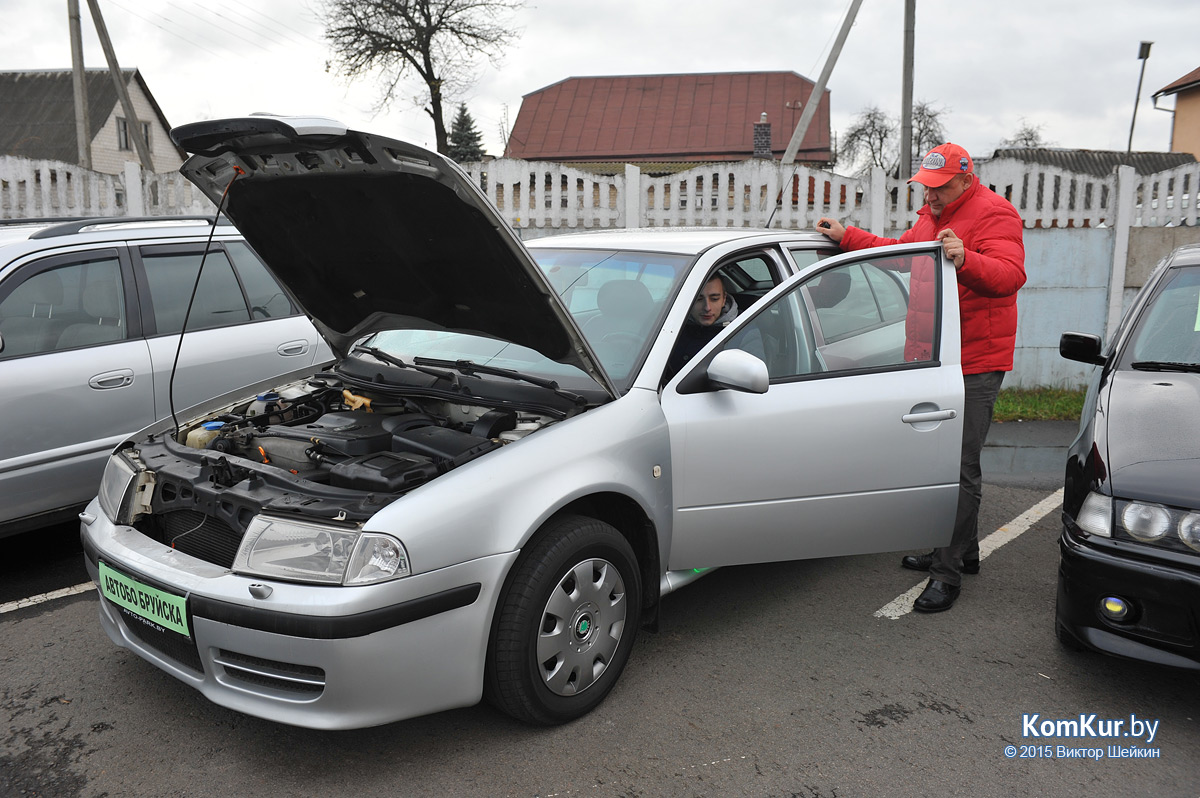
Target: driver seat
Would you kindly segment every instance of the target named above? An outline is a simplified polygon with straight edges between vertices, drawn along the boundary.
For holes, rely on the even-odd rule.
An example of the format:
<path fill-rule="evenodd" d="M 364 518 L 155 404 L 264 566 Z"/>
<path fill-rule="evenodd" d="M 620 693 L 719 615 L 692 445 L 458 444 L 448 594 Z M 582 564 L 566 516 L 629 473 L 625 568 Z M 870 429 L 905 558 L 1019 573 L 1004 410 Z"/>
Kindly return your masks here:
<path fill-rule="evenodd" d="M 647 287 L 639 281 L 626 279 L 607 282 L 598 289 L 596 300 L 599 314 L 587 320 L 583 330 L 586 337 L 594 345 L 615 334 L 636 338 L 639 343 L 644 339 L 646 331 L 654 316 L 655 303 Z"/>

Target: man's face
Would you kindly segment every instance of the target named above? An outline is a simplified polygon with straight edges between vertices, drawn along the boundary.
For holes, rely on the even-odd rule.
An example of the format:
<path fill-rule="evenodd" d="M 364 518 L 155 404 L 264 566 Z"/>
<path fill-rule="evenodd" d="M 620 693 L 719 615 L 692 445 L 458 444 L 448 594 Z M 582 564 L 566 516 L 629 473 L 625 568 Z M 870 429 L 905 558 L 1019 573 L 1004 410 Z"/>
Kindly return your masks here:
<path fill-rule="evenodd" d="M 939 217 L 947 206 L 962 196 L 969 186 L 972 178 L 970 174 L 957 175 L 945 184 L 936 188 L 924 186 L 924 198 L 935 217 Z"/>
<path fill-rule="evenodd" d="M 707 282 L 694 301 L 690 313 L 692 320 L 704 326 L 711 326 L 721 314 L 726 300 L 726 293 L 722 281 L 715 276 Z"/>

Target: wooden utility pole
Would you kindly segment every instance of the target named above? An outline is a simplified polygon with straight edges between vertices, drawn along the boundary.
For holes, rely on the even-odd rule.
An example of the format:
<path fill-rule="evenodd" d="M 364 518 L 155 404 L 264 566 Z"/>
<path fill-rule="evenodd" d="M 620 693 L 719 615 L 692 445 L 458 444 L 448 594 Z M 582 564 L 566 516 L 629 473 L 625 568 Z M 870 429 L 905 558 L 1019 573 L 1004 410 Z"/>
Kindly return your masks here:
<path fill-rule="evenodd" d="M 862 1 L 863 0 L 852 0 L 850 7 L 820 76 L 809 98 L 780 163 L 786 165 L 792 163 L 803 140 L 825 90 L 826 84 L 836 63 Z"/>
<path fill-rule="evenodd" d="M 127 134 L 133 141 L 143 168 L 152 173 L 154 172 L 153 162 L 139 122 L 122 75 L 98 5 L 98 0 L 87 0 L 93 19 L 126 120 Z"/>
<path fill-rule="evenodd" d="M 90 145 L 91 135 L 89 118 L 81 32 L 81 20 L 78 0 L 68 0 L 68 10 L 72 61 L 74 104 L 78 158 L 79 165 L 85 169 L 91 169 L 91 150 Z"/>
<path fill-rule="evenodd" d="M 916 0 L 905 0 L 902 91 L 901 128 L 899 163 L 899 179 L 905 181 L 912 176 L 912 121 L 915 20 Z"/>

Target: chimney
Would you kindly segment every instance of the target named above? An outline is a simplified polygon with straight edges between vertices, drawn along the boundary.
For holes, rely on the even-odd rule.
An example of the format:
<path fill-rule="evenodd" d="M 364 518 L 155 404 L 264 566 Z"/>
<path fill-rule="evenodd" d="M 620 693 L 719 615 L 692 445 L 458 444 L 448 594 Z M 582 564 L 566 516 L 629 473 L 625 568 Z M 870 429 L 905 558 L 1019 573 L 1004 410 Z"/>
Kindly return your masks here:
<path fill-rule="evenodd" d="M 762 112 L 759 122 L 753 124 L 753 158 L 773 159 L 773 155 L 771 145 L 771 125 L 767 120 L 768 116 L 766 112 Z"/>

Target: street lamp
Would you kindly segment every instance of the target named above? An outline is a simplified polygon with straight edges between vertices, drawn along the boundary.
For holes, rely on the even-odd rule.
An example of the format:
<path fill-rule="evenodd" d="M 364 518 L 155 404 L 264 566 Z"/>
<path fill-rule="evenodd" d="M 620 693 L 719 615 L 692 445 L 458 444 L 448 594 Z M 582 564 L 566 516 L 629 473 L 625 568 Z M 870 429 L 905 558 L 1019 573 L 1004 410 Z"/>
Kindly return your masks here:
<path fill-rule="evenodd" d="M 1146 60 L 1148 59 L 1153 42 L 1145 41 L 1141 41 L 1139 48 L 1138 57 L 1141 61 L 1141 67 L 1135 100 L 1127 148 L 1127 153 L 1131 153 L 1134 130 L 1134 126 L 1136 122 L 1137 107 L 1140 100 L 1140 93 L 1144 76 Z"/>

